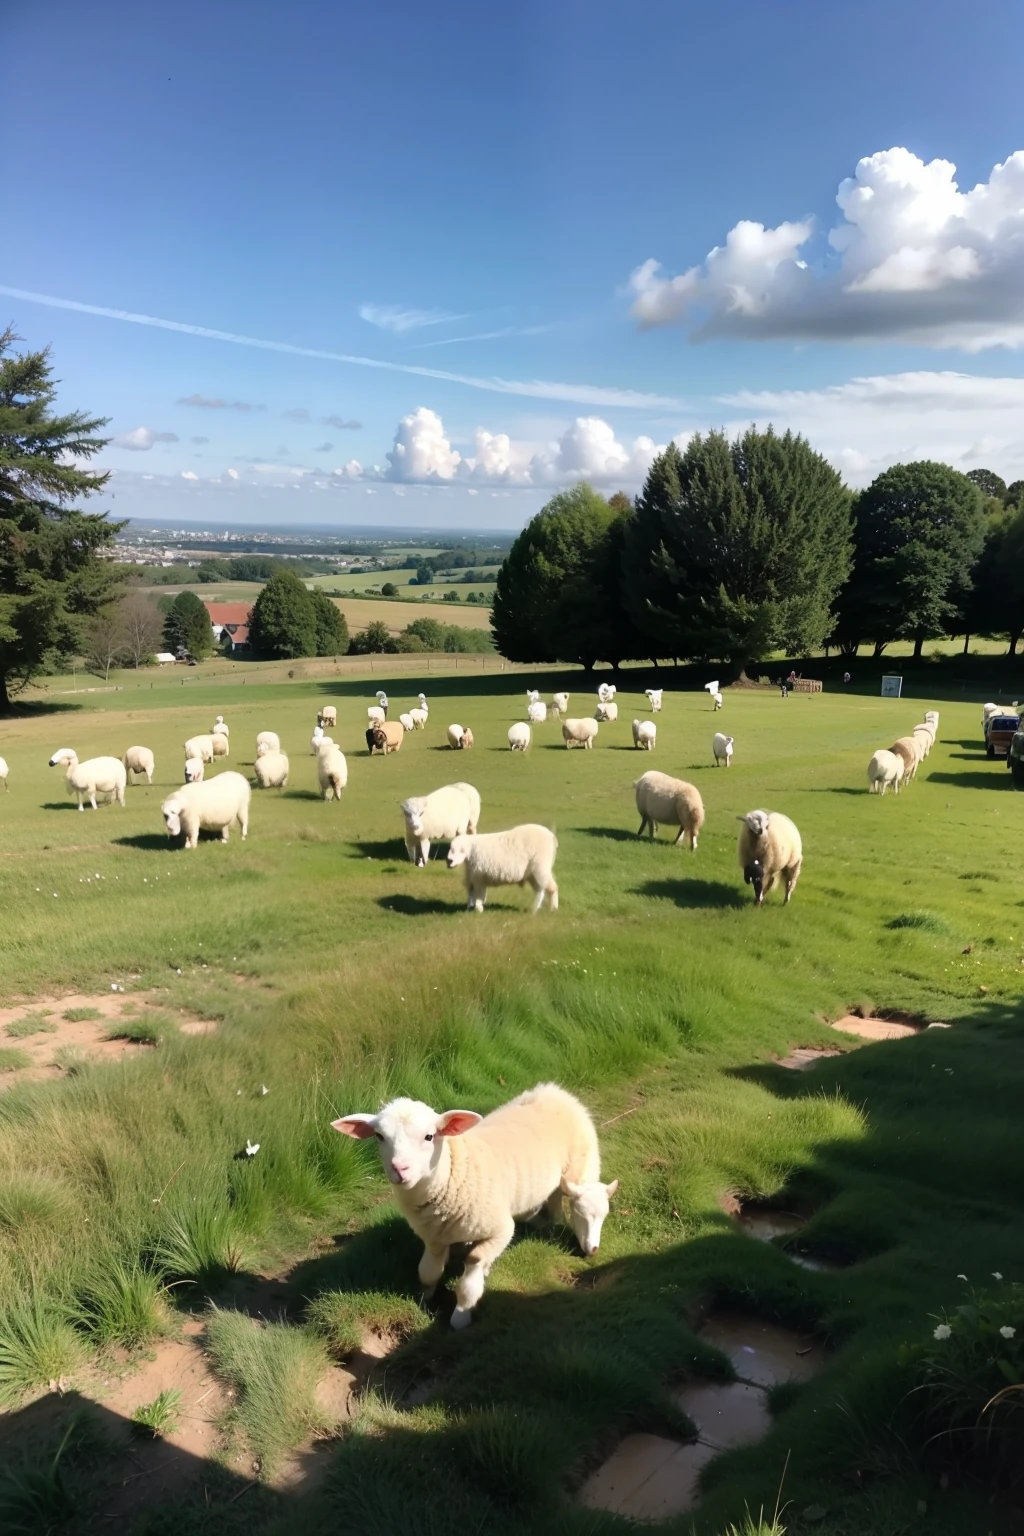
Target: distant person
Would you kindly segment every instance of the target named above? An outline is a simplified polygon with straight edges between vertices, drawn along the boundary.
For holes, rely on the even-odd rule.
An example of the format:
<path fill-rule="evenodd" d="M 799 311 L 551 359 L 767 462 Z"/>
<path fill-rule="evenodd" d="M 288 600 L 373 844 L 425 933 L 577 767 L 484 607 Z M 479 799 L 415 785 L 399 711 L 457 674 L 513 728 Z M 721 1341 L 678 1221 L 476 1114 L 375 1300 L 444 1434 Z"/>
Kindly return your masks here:
<path fill-rule="evenodd" d="M 781 697 L 786 698 L 788 695 L 789 690 L 787 680 L 785 677 L 780 677 L 779 682 Z"/>

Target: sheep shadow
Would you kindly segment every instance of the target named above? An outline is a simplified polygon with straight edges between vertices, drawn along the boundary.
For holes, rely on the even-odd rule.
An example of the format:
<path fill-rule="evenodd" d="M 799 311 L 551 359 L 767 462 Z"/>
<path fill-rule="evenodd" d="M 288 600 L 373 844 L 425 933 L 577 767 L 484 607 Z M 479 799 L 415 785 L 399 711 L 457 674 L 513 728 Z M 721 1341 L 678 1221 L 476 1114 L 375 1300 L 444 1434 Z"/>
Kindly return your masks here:
<path fill-rule="evenodd" d="M 177 839 L 169 839 L 167 833 L 145 833 L 122 836 L 113 840 L 114 845 L 134 848 L 146 851 L 166 850 L 169 844 L 177 847 L 183 845 L 183 838 Z M 218 841 L 220 834 L 215 834 Z"/>
<path fill-rule="evenodd" d="M 638 841 L 638 834 L 623 828 L 605 827 L 579 827 L 576 831 L 590 837 L 632 843 Z"/>
<path fill-rule="evenodd" d="M 831 786 L 827 787 L 809 787 L 803 792 L 810 793 L 819 793 L 843 795 L 856 797 L 861 796 L 869 792 L 867 787 L 863 788 L 848 786 Z"/>
<path fill-rule="evenodd" d="M 444 902 L 437 898 L 419 897 L 411 896 L 404 893 L 398 893 L 393 895 L 377 898 L 376 903 L 382 910 L 408 916 L 415 916 L 449 914 L 461 908 L 461 902 L 458 909 L 452 902 Z"/>
<path fill-rule="evenodd" d="M 389 840 L 377 841 L 365 841 L 353 842 L 351 846 L 356 850 L 350 857 L 362 859 L 394 860 L 400 858 L 405 861 L 408 857 L 403 838 L 396 837 Z"/>
<path fill-rule="evenodd" d="M 323 798 L 319 792 L 308 789 L 285 789 L 283 797 L 290 800 L 303 801 L 319 801 Z"/>
<path fill-rule="evenodd" d="M 1005 768 L 987 771 L 947 773 L 941 772 L 932 772 L 928 774 L 926 782 L 945 784 L 968 788 L 991 788 L 995 786 L 1003 788 L 1012 788 L 1012 778 Z"/>
<path fill-rule="evenodd" d="M 72 800 L 57 802 L 47 802 L 42 804 L 41 809 L 56 811 L 73 810 L 78 811 L 78 805 L 76 801 Z M 86 808 L 91 809 L 91 807 Z"/>
<path fill-rule="evenodd" d="M 984 748 L 976 746 L 975 751 L 953 752 L 948 754 L 950 760 L 955 760 L 976 762 L 980 760 L 987 760 L 987 755 Z"/>
<path fill-rule="evenodd" d="M 723 882 L 684 878 L 679 879 L 655 880 L 645 882 L 634 890 L 635 894 L 671 900 L 680 908 L 724 908 L 739 909 L 750 904 L 736 888 Z"/>

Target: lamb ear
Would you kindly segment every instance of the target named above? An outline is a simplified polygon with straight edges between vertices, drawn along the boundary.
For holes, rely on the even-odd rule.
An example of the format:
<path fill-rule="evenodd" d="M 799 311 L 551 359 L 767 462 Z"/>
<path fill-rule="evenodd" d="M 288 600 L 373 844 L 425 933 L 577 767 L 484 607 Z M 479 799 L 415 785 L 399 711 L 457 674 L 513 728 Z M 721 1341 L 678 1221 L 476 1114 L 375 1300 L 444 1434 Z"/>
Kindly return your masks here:
<path fill-rule="evenodd" d="M 358 1139 L 367 1139 L 376 1135 L 376 1126 L 377 1116 L 369 1114 L 354 1114 L 331 1121 L 332 1128 L 342 1134 Z"/>
<path fill-rule="evenodd" d="M 619 1182 L 617 1178 L 605 1186 L 605 1192 L 610 1200 L 616 1193 L 619 1187 Z"/>
<path fill-rule="evenodd" d="M 454 1110 L 438 1115 L 436 1125 L 436 1134 L 443 1136 L 451 1136 L 464 1134 L 470 1130 L 484 1118 L 476 1112 L 464 1110 Z"/>
<path fill-rule="evenodd" d="M 578 1199 L 582 1191 L 580 1185 L 567 1179 L 564 1175 L 560 1182 L 560 1186 L 561 1192 L 567 1196 L 570 1200 Z"/>

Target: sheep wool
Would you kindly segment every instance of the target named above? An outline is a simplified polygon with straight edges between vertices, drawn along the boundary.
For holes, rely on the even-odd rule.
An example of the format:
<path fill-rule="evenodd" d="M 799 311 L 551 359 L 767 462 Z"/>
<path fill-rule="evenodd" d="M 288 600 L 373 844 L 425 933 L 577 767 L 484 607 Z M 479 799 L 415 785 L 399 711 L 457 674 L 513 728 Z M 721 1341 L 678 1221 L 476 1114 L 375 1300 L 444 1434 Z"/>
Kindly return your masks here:
<path fill-rule="evenodd" d="M 464 730 L 460 724 L 451 724 L 447 729 L 446 735 L 449 747 L 453 749 L 461 749 Z"/>
<path fill-rule="evenodd" d="M 404 729 L 399 722 L 377 721 L 372 725 L 367 737 L 372 737 L 371 754 L 378 751 L 386 755 L 392 752 L 398 752 L 401 748 L 405 734 Z"/>
<path fill-rule="evenodd" d="M 281 745 L 279 735 L 272 731 L 264 731 L 257 734 L 256 745 L 256 755 L 259 756 L 265 753 L 277 753 L 281 751 Z"/>
<path fill-rule="evenodd" d="M 660 712 L 662 708 L 663 693 L 663 689 L 654 689 L 650 688 L 644 691 L 649 700 L 652 712 Z"/>
<path fill-rule="evenodd" d="M 9 769 L 6 760 L 0 757 L 0 780 L 3 784 L 6 793 L 9 791 L 8 777 L 9 773 Z"/>
<path fill-rule="evenodd" d="M 152 784 L 155 767 L 155 760 L 153 752 L 148 748 L 141 746 L 132 746 L 125 753 L 122 759 L 126 772 L 128 785 L 133 782 L 132 774 L 136 773 L 145 775 L 148 784 Z"/>
<path fill-rule="evenodd" d="M 267 753 L 257 758 L 253 768 L 257 787 L 265 789 L 270 788 L 283 789 L 287 787 L 289 772 L 289 759 L 285 753 Z"/>
<path fill-rule="evenodd" d="M 883 749 L 875 752 L 869 762 L 867 773 L 870 793 L 884 795 L 891 785 L 898 796 L 904 772 L 904 762 L 902 757 L 890 751 Z"/>
<path fill-rule="evenodd" d="M 568 692 L 555 692 L 552 696 L 554 706 L 563 714 L 567 713 L 570 696 Z"/>
<path fill-rule="evenodd" d="M 524 722 L 517 722 L 510 727 L 507 736 L 511 752 L 520 751 L 524 752 L 529 748 L 532 736 L 530 725 Z"/>
<path fill-rule="evenodd" d="M 599 1250 L 601 1232 L 619 1182 L 601 1183 L 599 1145 L 592 1119 L 583 1104 L 556 1084 L 543 1082 L 484 1117 L 472 1111 L 456 1110 L 439 1113 L 420 1101 L 396 1098 L 375 1115 L 353 1114 L 331 1122 L 337 1132 L 360 1139 L 377 1139 L 383 1165 L 403 1216 L 425 1247 L 417 1270 L 421 1283 L 431 1292 L 444 1272 L 452 1244 L 471 1244 L 463 1273 L 456 1284 L 456 1306 L 450 1322 L 455 1330 L 469 1325 L 492 1265 L 514 1237 L 515 1217 L 561 1219 L 564 1199 L 569 1201 L 570 1220 L 582 1252 L 589 1257 Z"/>
<path fill-rule="evenodd" d="M 208 734 L 194 736 L 185 741 L 183 749 L 185 758 L 196 757 L 201 757 L 205 763 L 212 763 L 214 755 L 214 738 Z"/>
<path fill-rule="evenodd" d="M 367 707 L 367 717 L 370 724 L 377 722 L 383 722 L 387 718 L 385 709 L 378 705 Z"/>
<path fill-rule="evenodd" d="M 407 732 L 412 731 L 415 727 L 415 723 L 410 713 L 402 713 L 399 717 L 399 721 L 403 728 Z"/>
<path fill-rule="evenodd" d="M 217 733 L 211 737 L 213 748 L 213 757 L 226 757 L 230 755 L 229 738 L 225 735 Z"/>
<path fill-rule="evenodd" d="M 102 756 L 80 762 L 74 749 L 62 748 L 49 760 L 49 766 L 63 766 L 65 770 L 65 781 L 69 791 L 77 796 L 79 810 L 84 812 L 84 800 L 88 799 L 92 809 L 97 810 L 97 795 L 102 795 L 109 801 L 116 801 L 124 808 L 127 772 L 123 762 L 117 758 Z"/>
<path fill-rule="evenodd" d="M 423 706 L 409 710 L 409 717 L 412 721 L 415 729 L 425 729 L 428 719 L 428 710 Z"/>
<path fill-rule="evenodd" d="M 705 814 L 702 798 L 696 787 L 687 782 L 653 770 L 642 775 L 634 784 L 636 806 L 642 820 L 636 836 L 642 836 L 646 828 L 652 840 L 659 825 L 680 827 L 673 845 L 686 844 L 696 853 Z"/>
<path fill-rule="evenodd" d="M 738 857 L 745 883 L 753 885 L 756 906 L 760 907 L 781 876 L 785 889 L 784 901 L 788 904 L 796 887 L 802 865 L 802 843 L 799 831 L 790 819 L 779 813 L 771 813 L 759 809 L 737 818 L 742 823 L 738 843 Z"/>
<path fill-rule="evenodd" d="M 461 746 L 463 750 L 468 750 L 473 748 L 475 741 L 473 733 L 471 728 L 466 727 L 463 732 Z"/>
<path fill-rule="evenodd" d="M 901 758 L 904 763 L 903 784 L 909 783 L 916 775 L 919 759 L 919 751 L 917 742 L 911 737 L 902 737 L 892 744 L 889 750 Z"/>
<path fill-rule="evenodd" d="M 225 723 L 222 716 L 218 716 L 214 724 L 211 728 L 210 734 L 221 734 L 225 736 L 230 736 L 229 726 Z"/>
<path fill-rule="evenodd" d="M 730 765 L 734 746 L 734 737 L 717 731 L 713 738 L 713 754 L 716 767 L 723 761 L 728 769 Z"/>
<path fill-rule="evenodd" d="M 444 786 L 424 796 L 410 798 L 401 803 L 405 826 L 405 842 L 409 860 L 418 866 L 424 866 L 429 856 L 432 842 L 441 841 L 452 842 L 456 837 L 477 832 L 481 809 L 481 798 L 475 787 L 463 782 Z"/>
<path fill-rule="evenodd" d="M 919 756 L 924 759 L 928 756 L 934 742 L 934 733 L 931 727 L 925 722 L 913 728 L 913 738 L 919 742 Z"/>
<path fill-rule="evenodd" d="M 335 706 L 326 705 L 321 707 L 318 717 L 318 723 L 325 728 L 334 728 L 337 724 L 337 711 Z"/>
<path fill-rule="evenodd" d="M 468 911 L 483 912 L 487 891 L 491 887 L 529 884 L 535 893 L 532 913 L 538 912 L 546 894 L 551 911 L 558 908 L 558 888 L 552 873 L 557 847 L 557 838 L 548 828 L 535 824 L 524 824 L 502 832 L 457 836 L 451 844 L 447 858 L 448 869 L 463 867 Z"/>
<path fill-rule="evenodd" d="M 634 748 L 649 751 L 653 750 L 656 742 L 657 726 L 653 721 L 634 719 L 632 723 L 632 730 Z"/>
<path fill-rule="evenodd" d="M 599 702 L 595 717 L 599 723 L 617 721 L 618 715 L 618 705 L 612 699 Z"/>
<path fill-rule="evenodd" d="M 567 718 L 561 725 L 563 739 L 567 748 L 581 746 L 588 750 L 592 748 L 594 740 L 598 734 L 599 722 L 593 718 Z"/>
<path fill-rule="evenodd" d="M 529 703 L 527 712 L 529 720 L 533 723 L 543 723 L 547 717 L 547 707 L 545 702 L 534 700 Z"/>
<path fill-rule="evenodd" d="M 312 733 L 310 740 L 310 747 L 311 755 L 316 756 L 325 737 L 324 736 L 323 727 L 317 726 Z"/>
<path fill-rule="evenodd" d="M 220 831 L 222 843 L 228 842 L 230 825 L 237 821 L 243 841 L 247 836 L 251 788 L 248 780 L 238 772 L 228 771 L 208 781 L 183 785 L 164 801 L 161 808 L 168 836 L 175 839 L 182 832 L 185 837 L 185 848 L 194 849 L 198 843 L 199 831 Z"/>
<path fill-rule="evenodd" d="M 325 738 L 317 757 L 317 769 L 318 781 L 322 797 L 326 801 L 333 799 L 338 802 L 347 783 L 347 762 L 342 752 L 330 738 Z"/>
<path fill-rule="evenodd" d="M 205 766 L 201 757 L 189 757 L 185 759 L 184 776 L 186 783 L 196 783 L 204 781 Z"/>

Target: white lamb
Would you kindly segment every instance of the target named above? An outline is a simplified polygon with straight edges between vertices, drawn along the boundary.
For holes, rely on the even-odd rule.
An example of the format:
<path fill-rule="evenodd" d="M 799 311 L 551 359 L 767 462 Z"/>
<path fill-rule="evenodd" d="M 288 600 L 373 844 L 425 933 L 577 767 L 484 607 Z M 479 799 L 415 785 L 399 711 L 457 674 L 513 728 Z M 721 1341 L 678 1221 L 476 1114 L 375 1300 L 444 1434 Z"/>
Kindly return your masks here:
<path fill-rule="evenodd" d="M 204 764 L 201 757 L 187 757 L 184 766 L 184 777 L 186 783 L 198 783 L 204 781 Z"/>
<path fill-rule="evenodd" d="M 461 748 L 464 729 L 460 724 L 451 724 L 447 729 L 446 735 L 449 747 L 455 749 Z"/>
<path fill-rule="evenodd" d="M 425 729 L 428 721 L 428 712 L 426 708 L 422 707 L 414 708 L 409 711 L 409 717 L 412 721 L 415 729 Z"/>
<path fill-rule="evenodd" d="M 318 723 L 325 728 L 334 728 L 337 724 L 337 711 L 335 706 L 326 705 L 321 707 L 318 716 Z"/>
<path fill-rule="evenodd" d="M 223 716 L 218 715 L 212 728 L 209 734 L 222 734 L 226 736 L 230 735 L 229 727 L 225 722 Z"/>
<path fill-rule="evenodd" d="M 554 1221 L 562 1217 L 563 1196 L 568 1198 L 571 1224 L 584 1255 L 598 1253 L 603 1225 L 619 1182 L 601 1183 L 598 1138 L 590 1115 L 579 1101 L 555 1084 L 542 1083 L 484 1117 L 464 1109 L 438 1113 L 422 1102 L 403 1098 L 391 1101 L 376 1115 L 355 1113 L 331 1122 L 335 1130 L 358 1139 L 377 1139 L 384 1170 L 395 1191 L 400 1211 L 425 1247 L 418 1268 L 419 1279 L 430 1294 L 444 1273 L 452 1244 L 470 1244 L 463 1272 L 456 1285 L 456 1305 L 450 1321 L 454 1329 L 466 1328 L 483 1293 L 491 1266 L 513 1239 L 516 1217 L 534 1219 L 544 1212 Z"/>
<path fill-rule="evenodd" d="M 663 692 L 663 688 L 647 688 L 645 693 L 649 700 L 652 712 L 660 712 L 662 708 Z"/>
<path fill-rule="evenodd" d="M 899 794 L 904 771 L 904 763 L 903 758 L 888 750 L 883 749 L 875 752 L 869 762 L 867 771 L 870 793 L 884 795 L 891 785 L 896 795 Z"/>
<path fill-rule="evenodd" d="M 634 719 L 632 723 L 632 731 L 634 747 L 638 749 L 649 751 L 653 750 L 656 742 L 657 726 L 653 721 Z"/>
<path fill-rule="evenodd" d="M 316 756 L 324 739 L 324 731 L 322 726 L 316 725 L 310 739 L 310 747 L 311 755 Z"/>
<path fill-rule="evenodd" d="M 468 911 L 483 912 L 488 887 L 529 884 L 536 894 L 531 911 L 536 914 L 547 894 L 551 911 L 558 908 L 558 888 L 552 873 L 558 841 L 549 829 L 536 824 L 524 824 L 502 832 L 459 836 L 451 843 L 447 858 L 448 868 L 463 867 Z"/>
<path fill-rule="evenodd" d="M 87 797 L 93 810 L 97 810 L 97 795 L 101 795 L 124 806 L 127 773 L 123 762 L 116 758 L 103 756 L 80 762 L 74 749 L 62 748 L 57 751 L 49 761 L 49 766 L 63 766 L 66 770 L 66 783 L 70 792 L 77 795 L 79 811 L 84 811 L 84 802 Z"/>
<path fill-rule="evenodd" d="M 3 784 L 6 793 L 9 791 L 8 777 L 9 769 L 6 760 L 0 757 L 0 780 Z"/>
<path fill-rule="evenodd" d="M 185 836 L 185 847 L 193 849 L 197 846 L 200 830 L 219 831 L 224 844 L 229 840 L 229 830 L 232 823 L 238 821 L 243 841 L 247 835 L 251 788 L 249 781 L 240 773 L 228 771 L 207 782 L 188 784 L 178 789 L 163 802 L 162 809 L 168 836 L 175 839 L 182 832 Z"/>
<path fill-rule="evenodd" d="M 399 721 L 406 732 L 412 731 L 416 726 L 411 714 L 406 712 L 399 715 Z"/>
<path fill-rule="evenodd" d="M 756 906 L 760 906 L 781 877 L 785 887 L 785 903 L 789 902 L 795 889 L 802 866 L 802 843 L 799 831 L 793 822 L 784 815 L 759 809 L 737 818 L 742 824 L 738 844 L 738 857 L 745 883 L 753 885 Z"/>
<path fill-rule="evenodd" d="M 385 709 L 378 705 L 367 707 L 367 715 L 368 723 L 378 722 L 383 723 L 387 718 L 387 713 Z"/>
<path fill-rule="evenodd" d="M 287 787 L 289 772 L 289 759 L 285 753 L 267 753 L 258 757 L 254 765 L 254 773 L 257 786 L 264 789 L 271 788 L 283 789 Z"/>
<path fill-rule="evenodd" d="M 634 784 L 636 806 L 642 820 L 636 836 L 642 836 L 646 828 L 652 840 L 659 825 L 680 827 L 673 844 L 677 846 L 686 839 L 691 850 L 696 852 L 705 814 L 701 796 L 695 786 L 686 781 L 653 770 L 645 773 Z"/>
<path fill-rule="evenodd" d="M 519 722 L 512 725 L 509 729 L 507 736 L 510 748 L 513 752 L 520 751 L 526 752 L 530 745 L 532 736 L 530 725 L 524 722 Z"/>
<path fill-rule="evenodd" d="M 347 762 L 344 755 L 330 738 L 325 738 L 317 757 L 317 772 L 319 785 L 323 799 L 328 802 L 333 796 L 335 801 L 340 801 L 341 793 L 347 785 Z"/>
<path fill-rule="evenodd" d="M 413 797 L 400 804 L 405 822 L 405 843 L 410 861 L 422 868 L 429 857 L 431 843 L 438 841 L 452 842 L 456 837 L 476 833 L 481 813 L 481 800 L 478 791 L 468 783 L 459 782 L 443 787 L 425 796 Z"/>
<path fill-rule="evenodd" d="M 597 736 L 599 728 L 599 722 L 592 718 L 569 718 L 562 722 L 562 733 L 567 749 L 576 746 L 581 746 L 588 750 L 592 749 L 593 741 Z"/>
<path fill-rule="evenodd" d="M 534 700 L 529 703 L 527 713 L 529 721 L 533 723 L 542 723 L 546 721 L 547 715 L 547 707 L 545 703 L 541 701 Z"/>
<path fill-rule="evenodd" d="M 230 752 L 229 739 L 227 735 L 216 733 L 211 738 L 213 745 L 213 757 L 228 757 Z"/>
<path fill-rule="evenodd" d="M 599 702 L 595 713 L 595 717 L 599 723 L 609 722 L 609 723 L 617 721 L 618 715 L 618 704 L 611 700 Z"/>
<path fill-rule="evenodd" d="M 568 692 L 555 692 L 552 696 L 554 706 L 563 714 L 567 712 L 569 705 L 569 698 L 570 696 Z"/>
<path fill-rule="evenodd" d="M 281 749 L 280 739 L 277 733 L 270 731 L 263 731 L 258 734 L 256 740 L 256 757 L 269 753 L 279 753 Z"/>
<path fill-rule="evenodd" d="M 540 700 L 540 694 L 539 690 L 535 690 L 527 689 L 526 694 L 528 704 L 535 703 Z"/>
<path fill-rule="evenodd" d="M 617 691 L 615 686 L 602 681 L 598 688 L 598 697 L 601 702 L 607 702 L 613 700 Z"/>
<path fill-rule="evenodd" d="M 152 784 L 155 767 L 155 760 L 153 752 L 148 748 L 141 746 L 131 746 L 125 753 L 122 759 L 126 772 L 128 785 L 133 782 L 132 774 L 136 773 L 145 775 L 148 784 Z"/>
<path fill-rule="evenodd" d="M 716 767 L 723 761 L 728 769 L 730 765 L 734 746 L 734 737 L 717 731 L 713 738 L 713 754 Z"/>
<path fill-rule="evenodd" d="M 914 726 L 913 733 L 914 740 L 919 740 L 922 758 L 926 758 L 929 754 L 934 743 L 934 733 L 930 725 L 924 723 Z"/>
<path fill-rule="evenodd" d="M 426 697 L 422 692 L 417 695 L 419 707 L 425 711 L 428 711 L 428 702 Z"/>
<path fill-rule="evenodd" d="M 723 696 L 721 692 L 716 692 L 711 695 L 714 710 L 717 711 L 723 707 Z"/>
<path fill-rule="evenodd" d="M 925 722 L 931 725 L 936 734 L 939 726 L 939 711 L 926 711 L 924 715 Z"/>
<path fill-rule="evenodd" d="M 383 690 L 378 690 L 375 696 L 379 705 L 383 710 L 386 719 L 389 709 L 389 702 L 388 697 Z"/>
<path fill-rule="evenodd" d="M 214 756 L 214 737 L 208 734 L 194 736 L 185 741 L 183 750 L 185 758 L 196 757 L 201 757 L 205 763 L 212 763 Z"/>

